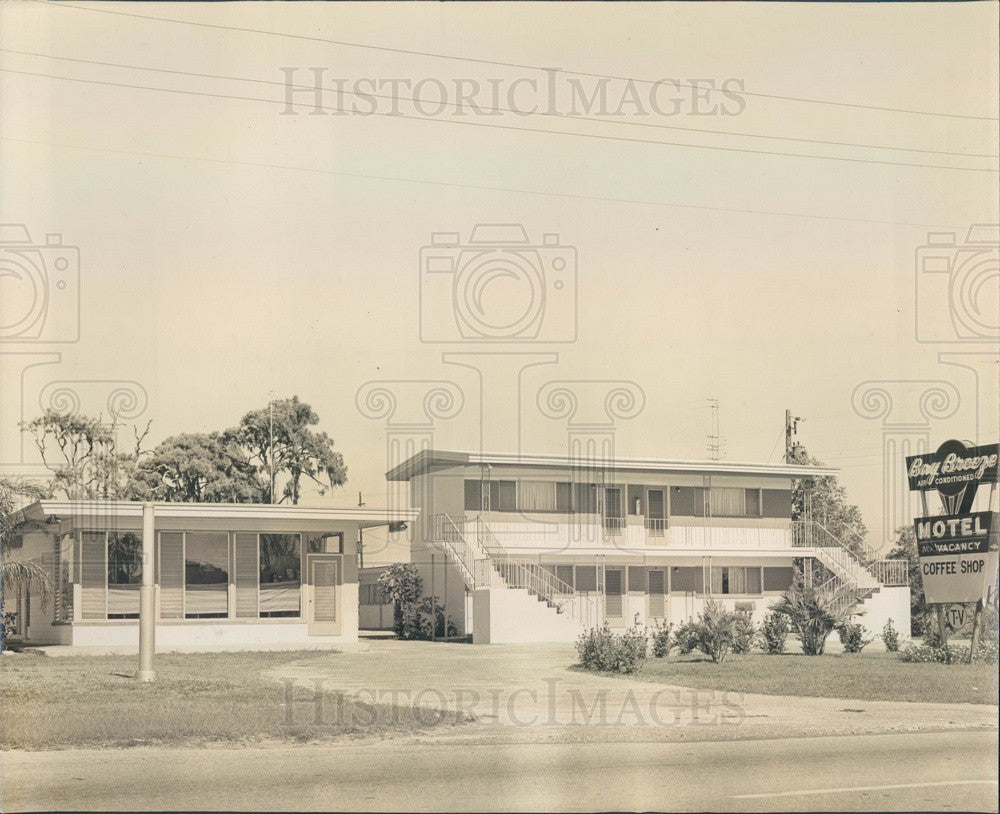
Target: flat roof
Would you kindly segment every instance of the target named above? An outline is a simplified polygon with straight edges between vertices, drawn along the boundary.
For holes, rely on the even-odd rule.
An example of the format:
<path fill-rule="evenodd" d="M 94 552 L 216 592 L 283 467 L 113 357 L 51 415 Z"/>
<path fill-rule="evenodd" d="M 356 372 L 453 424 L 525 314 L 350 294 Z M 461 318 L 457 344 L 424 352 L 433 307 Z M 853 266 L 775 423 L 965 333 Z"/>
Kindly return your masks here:
<path fill-rule="evenodd" d="M 536 468 L 602 469 L 603 463 L 563 455 L 448 451 L 444 450 L 423 450 L 389 470 L 385 478 L 390 481 L 407 481 L 411 478 L 429 471 L 469 465 L 506 465 Z M 706 474 L 775 475 L 784 477 L 833 476 L 840 470 L 834 467 L 794 464 L 700 460 L 635 458 L 615 457 L 614 468 L 620 471 L 672 472 Z"/>
<path fill-rule="evenodd" d="M 141 517 L 145 504 L 154 506 L 156 516 L 166 518 L 209 518 L 216 519 L 231 518 L 285 520 L 345 521 L 358 522 L 362 528 L 386 525 L 391 522 L 414 521 L 419 515 L 419 510 L 407 509 L 385 509 L 361 507 L 338 508 L 272 504 L 156 502 L 87 500 L 77 501 L 43 500 L 25 507 L 16 516 L 15 524 L 26 521 L 42 522 L 53 516 L 63 519 L 75 517 Z"/>

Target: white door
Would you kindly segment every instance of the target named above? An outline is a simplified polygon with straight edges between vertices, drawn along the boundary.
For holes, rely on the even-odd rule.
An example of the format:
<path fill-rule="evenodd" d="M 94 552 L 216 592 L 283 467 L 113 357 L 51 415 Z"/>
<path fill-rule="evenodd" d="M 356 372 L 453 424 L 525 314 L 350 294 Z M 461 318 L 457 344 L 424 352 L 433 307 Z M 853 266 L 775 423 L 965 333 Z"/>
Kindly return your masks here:
<path fill-rule="evenodd" d="M 341 555 L 319 554 L 308 554 L 307 558 L 309 581 L 309 598 L 307 614 L 309 635 L 336 635 L 341 633 L 342 625 L 340 602 L 341 598 L 342 566 L 342 559 Z"/>

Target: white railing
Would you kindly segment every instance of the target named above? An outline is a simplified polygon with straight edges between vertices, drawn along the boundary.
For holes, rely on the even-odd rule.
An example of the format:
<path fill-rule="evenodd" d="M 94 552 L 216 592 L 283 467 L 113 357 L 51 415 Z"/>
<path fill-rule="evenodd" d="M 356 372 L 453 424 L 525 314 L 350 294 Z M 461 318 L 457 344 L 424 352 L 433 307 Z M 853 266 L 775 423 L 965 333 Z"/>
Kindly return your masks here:
<path fill-rule="evenodd" d="M 470 544 L 462 530 L 448 514 L 439 514 L 431 516 L 430 523 L 431 543 L 436 543 L 441 545 L 449 551 L 458 565 L 468 586 L 474 589 L 478 585 L 490 583 L 480 583 L 478 562 L 485 560 L 485 556 L 477 556 L 478 552 Z"/>
<path fill-rule="evenodd" d="M 559 612 L 566 613 L 580 621 L 597 618 L 597 610 L 590 598 L 575 591 L 573 587 L 545 569 L 538 563 L 526 562 L 512 556 L 481 517 L 477 517 L 474 521 L 478 542 L 493 569 L 498 573 L 508 587 L 525 589 L 530 594 L 537 596 Z"/>
<path fill-rule="evenodd" d="M 644 525 L 646 530 L 650 536 L 655 536 L 660 537 L 664 536 L 667 526 L 667 522 L 666 518 L 647 517 L 645 517 Z"/>
<path fill-rule="evenodd" d="M 888 587 L 904 587 L 910 585 L 909 574 L 909 564 L 906 560 L 890 559 L 880 559 L 870 564 L 869 569 L 880 582 Z"/>

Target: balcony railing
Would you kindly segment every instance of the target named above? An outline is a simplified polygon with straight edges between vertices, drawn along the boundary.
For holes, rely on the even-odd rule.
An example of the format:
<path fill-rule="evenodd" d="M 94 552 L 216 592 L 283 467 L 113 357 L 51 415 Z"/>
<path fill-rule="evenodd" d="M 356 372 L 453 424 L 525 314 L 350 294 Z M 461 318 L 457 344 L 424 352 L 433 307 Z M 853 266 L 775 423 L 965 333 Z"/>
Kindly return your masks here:
<path fill-rule="evenodd" d="M 667 526 L 667 522 L 666 518 L 647 517 L 645 519 L 645 528 L 650 536 L 655 536 L 660 537 L 664 536 Z"/>
<path fill-rule="evenodd" d="M 904 560 L 879 559 L 869 565 L 869 569 L 880 582 L 887 587 L 904 587 L 910 585 L 908 562 Z"/>
<path fill-rule="evenodd" d="M 603 519 L 603 528 L 607 534 L 616 535 L 623 533 L 625 526 L 625 517 L 613 517 L 605 516 Z"/>

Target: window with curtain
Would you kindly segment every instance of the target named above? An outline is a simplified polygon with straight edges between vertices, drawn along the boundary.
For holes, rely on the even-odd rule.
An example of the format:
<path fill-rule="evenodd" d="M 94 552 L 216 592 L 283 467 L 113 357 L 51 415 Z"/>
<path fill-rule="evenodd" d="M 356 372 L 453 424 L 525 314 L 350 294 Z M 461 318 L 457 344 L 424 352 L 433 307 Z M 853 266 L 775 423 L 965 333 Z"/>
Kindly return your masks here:
<path fill-rule="evenodd" d="M 109 619 L 138 618 L 139 612 L 139 591 L 142 579 L 142 564 L 141 535 L 134 532 L 118 532 L 112 531 L 107 533 L 107 553 L 108 557 L 107 578 L 108 585 L 107 614 Z"/>
<path fill-rule="evenodd" d="M 229 548 L 229 534 L 225 532 L 187 532 L 184 541 L 184 605 L 186 618 L 226 618 L 228 614 Z"/>
<path fill-rule="evenodd" d="M 260 564 L 259 617 L 296 617 L 300 615 L 301 562 L 299 534 L 274 534 L 260 533 Z"/>
<path fill-rule="evenodd" d="M 740 594 L 761 594 L 761 569 L 756 566 L 729 566 L 727 567 L 712 567 L 711 572 L 711 592 L 717 595 Z"/>
<path fill-rule="evenodd" d="M 555 511 L 557 507 L 556 494 L 556 484 L 552 482 L 526 481 L 518 481 L 517 486 L 517 508 L 526 511 Z"/>

